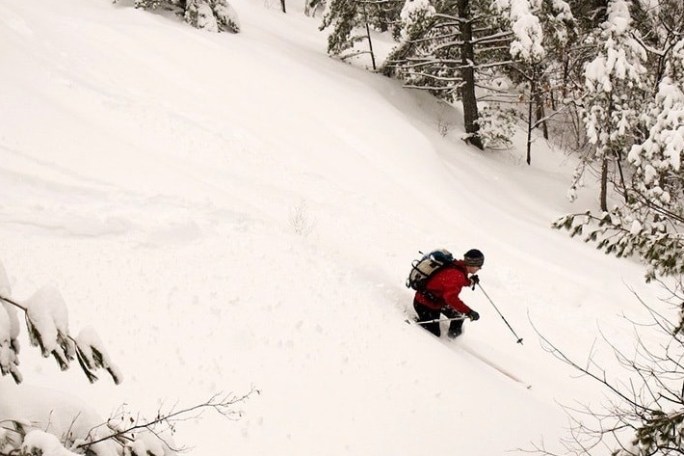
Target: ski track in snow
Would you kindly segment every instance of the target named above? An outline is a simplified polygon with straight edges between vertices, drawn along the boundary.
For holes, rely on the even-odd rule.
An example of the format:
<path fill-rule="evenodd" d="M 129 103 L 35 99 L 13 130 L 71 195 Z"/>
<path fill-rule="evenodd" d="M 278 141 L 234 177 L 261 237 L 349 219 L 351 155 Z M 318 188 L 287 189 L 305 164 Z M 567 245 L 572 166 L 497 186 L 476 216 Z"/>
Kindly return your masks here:
<path fill-rule="evenodd" d="M 519 375 L 513 373 L 507 368 L 502 366 L 496 362 L 491 359 L 484 356 L 472 348 L 464 345 L 456 345 L 455 348 L 462 351 L 484 363 L 493 369 L 510 379 L 525 386 L 528 390 L 533 386 L 522 379 L 521 379 Z"/>

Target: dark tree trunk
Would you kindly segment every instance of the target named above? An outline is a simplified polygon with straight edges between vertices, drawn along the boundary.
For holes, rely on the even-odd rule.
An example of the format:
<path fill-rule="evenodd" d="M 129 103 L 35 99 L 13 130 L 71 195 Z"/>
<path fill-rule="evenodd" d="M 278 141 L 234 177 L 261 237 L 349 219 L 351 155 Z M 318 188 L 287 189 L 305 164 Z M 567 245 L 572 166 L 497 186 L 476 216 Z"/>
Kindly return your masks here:
<path fill-rule="evenodd" d="M 373 71 L 377 71 L 376 62 L 373 49 L 372 41 L 366 8 L 365 3 L 363 6 L 365 26 L 366 28 L 367 37 L 369 48 L 369 50 L 372 62 Z"/>
<path fill-rule="evenodd" d="M 480 135 L 478 122 L 479 116 L 477 101 L 475 94 L 475 75 L 474 66 L 475 58 L 473 42 L 472 43 L 473 35 L 470 8 L 470 0 L 458 0 L 458 15 L 461 20 L 460 25 L 461 36 L 463 41 L 462 50 L 462 65 L 461 74 L 464 83 L 460 89 L 460 92 L 464 115 L 464 126 L 468 137 L 466 141 L 480 149 L 484 149 Z"/>
<path fill-rule="evenodd" d="M 534 99 L 536 112 L 536 122 L 540 122 L 544 138 L 547 140 L 549 139 L 549 134 L 547 122 L 544 120 L 545 114 L 544 103 L 538 85 L 535 83 Z"/>
<path fill-rule="evenodd" d="M 280 0 L 281 4 L 282 12 L 285 13 L 286 13 L 286 5 L 285 0 Z"/>
<path fill-rule="evenodd" d="M 532 143 L 533 119 L 533 101 L 529 99 L 528 104 L 528 122 L 526 153 L 526 161 L 528 165 L 531 165 L 531 147 Z M 531 81 L 531 90 L 534 91 L 536 87 L 535 81 Z"/>
<path fill-rule="evenodd" d="M 607 198 L 608 176 L 609 161 L 607 158 L 603 158 L 602 160 L 600 190 L 600 207 L 602 211 L 607 212 Z"/>

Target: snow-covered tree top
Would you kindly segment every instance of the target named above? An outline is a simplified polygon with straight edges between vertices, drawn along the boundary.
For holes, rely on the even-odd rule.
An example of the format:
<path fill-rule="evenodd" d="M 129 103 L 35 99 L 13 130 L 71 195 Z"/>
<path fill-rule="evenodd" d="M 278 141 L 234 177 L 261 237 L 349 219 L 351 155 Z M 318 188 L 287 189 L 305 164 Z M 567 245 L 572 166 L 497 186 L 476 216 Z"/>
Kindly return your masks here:
<path fill-rule="evenodd" d="M 434 14 L 435 9 L 432 5 L 429 0 L 407 0 L 404 5 L 401 11 L 400 16 L 402 20 L 408 22 L 413 17 L 418 14 Z"/>
<path fill-rule="evenodd" d="M 558 41 L 562 43 L 566 43 L 568 39 L 568 31 L 567 24 L 575 24 L 575 19 L 570 6 L 565 0 L 553 0 L 551 4 L 552 17 L 548 18 L 550 23 L 554 24 L 553 30 L 553 34 Z"/>
<path fill-rule="evenodd" d="M 624 0 L 613 0 L 608 7 L 608 18 L 602 25 L 602 30 L 601 34 L 604 40 L 603 51 L 591 62 L 585 68 L 586 83 L 589 90 L 609 92 L 613 91 L 615 80 L 632 81 L 637 84 L 641 84 L 647 69 L 642 64 L 647 58 L 645 51 L 631 34 L 631 18 L 629 10 L 631 2 Z"/>
<path fill-rule="evenodd" d="M 574 16 L 571 9 L 570 5 L 566 1 L 562 0 L 552 0 L 552 8 L 555 13 L 556 19 L 563 21 L 574 21 Z"/>
<path fill-rule="evenodd" d="M 500 10 L 509 12 L 511 27 L 515 37 L 510 46 L 510 53 L 515 58 L 519 58 L 527 62 L 539 61 L 545 56 L 546 52 L 542 44 L 543 40 L 543 34 L 541 24 L 537 16 L 533 14 L 532 10 L 539 6 L 537 0 L 496 0 L 493 5 Z"/>
<path fill-rule="evenodd" d="M 434 7 L 429 0 L 406 0 L 400 14 L 400 18 L 405 25 L 402 29 L 402 36 L 406 37 L 409 31 L 414 24 L 416 22 L 434 15 L 436 11 Z"/>
<path fill-rule="evenodd" d="M 611 33 L 620 35 L 627 33 L 630 29 L 632 20 L 629 9 L 631 5 L 631 1 L 627 0 L 614 0 L 609 3 L 607 10 L 607 20 L 602 25 L 603 29 Z"/>
<path fill-rule="evenodd" d="M 644 182 L 648 185 L 654 183 L 659 175 L 669 170 L 680 171 L 682 155 L 684 148 L 684 84 L 681 79 L 677 77 L 676 73 L 680 72 L 684 63 L 684 39 L 681 39 L 672 50 L 672 61 L 667 64 L 664 78 L 659 84 L 655 102 L 650 118 L 654 120 L 647 139 L 643 144 L 634 146 L 629 153 L 628 159 L 636 166 L 643 170 Z M 656 190 L 658 199 L 664 202 L 663 198 L 670 200 L 666 191 Z"/>

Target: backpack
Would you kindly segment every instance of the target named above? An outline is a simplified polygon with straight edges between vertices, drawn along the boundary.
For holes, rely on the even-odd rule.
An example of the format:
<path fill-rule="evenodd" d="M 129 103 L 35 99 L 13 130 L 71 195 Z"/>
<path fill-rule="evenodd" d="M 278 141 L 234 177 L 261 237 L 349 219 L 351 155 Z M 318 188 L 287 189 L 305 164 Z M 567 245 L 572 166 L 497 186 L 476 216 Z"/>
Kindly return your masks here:
<path fill-rule="evenodd" d="M 452 254 L 447 249 L 439 249 L 423 255 L 423 252 L 419 251 L 422 257 L 413 261 L 411 270 L 406 282 L 406 287 L 411 288 L 417 291 L 424 291 L 429 278 L 443 267 L 452 263 L 454 259 Z"/>

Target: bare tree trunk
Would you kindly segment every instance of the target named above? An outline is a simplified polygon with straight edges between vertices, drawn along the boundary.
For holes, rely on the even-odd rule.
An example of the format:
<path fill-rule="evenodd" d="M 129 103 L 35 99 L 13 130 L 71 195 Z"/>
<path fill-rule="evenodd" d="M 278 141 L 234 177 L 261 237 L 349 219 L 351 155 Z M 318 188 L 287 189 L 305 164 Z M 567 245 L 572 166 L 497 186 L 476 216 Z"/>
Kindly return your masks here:
<path fill-rule="evenodd" d="M 460 29 L 463 42 L 462 49 L 462 66 L 461 73 L 464 84 L 460 89 L 460 92 L 464 114 L 464 126 L 468 137 L 466 141 L 480 149 L 484 149 L 480 135 L 478 122 L 479 116 L 477 101 L 475 94 L 475 79 L 474 64 L 475 60 L 474 47 L 472 41 L 473 35 L 470 8 L 470 0 L 458 0 L 458 12 L 460 20 Z"/>
<path fill-rule="evenodd" d="M 281 4 L 282 12 L 285 13 L 286 13 L 286 5 L 285 0 L 281 0 Z"/>
<path fill-rule="evenodd" d="M 536 113 L 536 123 L 541 121 L 541 125 L 544 138 L 547 140 L 549 139 L 549 134 L 547 122 L 543 120 L 545 116 L 545 112 L 543 100 L 537 84 L 535 80 L 535 89 L 533 93 L 535 105 Z"/>
<path fill-rule="evenodd" d="M 373 50 L 372 42 L 368 20 L 365 3 L 363 6 L 365 26 L 366 26 L 366 30 L 370 53 L 371 58 L 372 62 L 373 71 L 377 70 L 376 66 L 376 62 Z"/>
<path fill-rule="evenodd" d="M 602 211 L 607 212 L 607 198 L 608 176 L 608 167 L 609 161 L 605 156 L 602 160 L 601 174 L 600 193 L 600 207 Z"/>
<path fill-rule="evenodd" d="M 568 54 L 566 56 L 563 60 L 563 71 L 562 82 L 561 99 L 565 99 L 568 95 L 568 87 L 570 83 L 570 66 Z"/>
<path fill-rule="evenodd" d="M 533 120 L 533 101 L 531 98 L 528 102 L 528 116 L 527 147 L 527 152 L 526 161 L 528 165 L 531 165 L 531 146 L 532 142 Z M 531 81 L 530 85 L 533 92 L 536 87 L 535 81 Z"/>
<path fill-rule="evenodd" d="M 626 204 L 628 201 L 628 191 L 623 169 L 622 164 L 622 153 L 618 151 L 618 155 L 616 163 L 619 172 L 620 180 L 620 184 L 625 202 Z"/>

